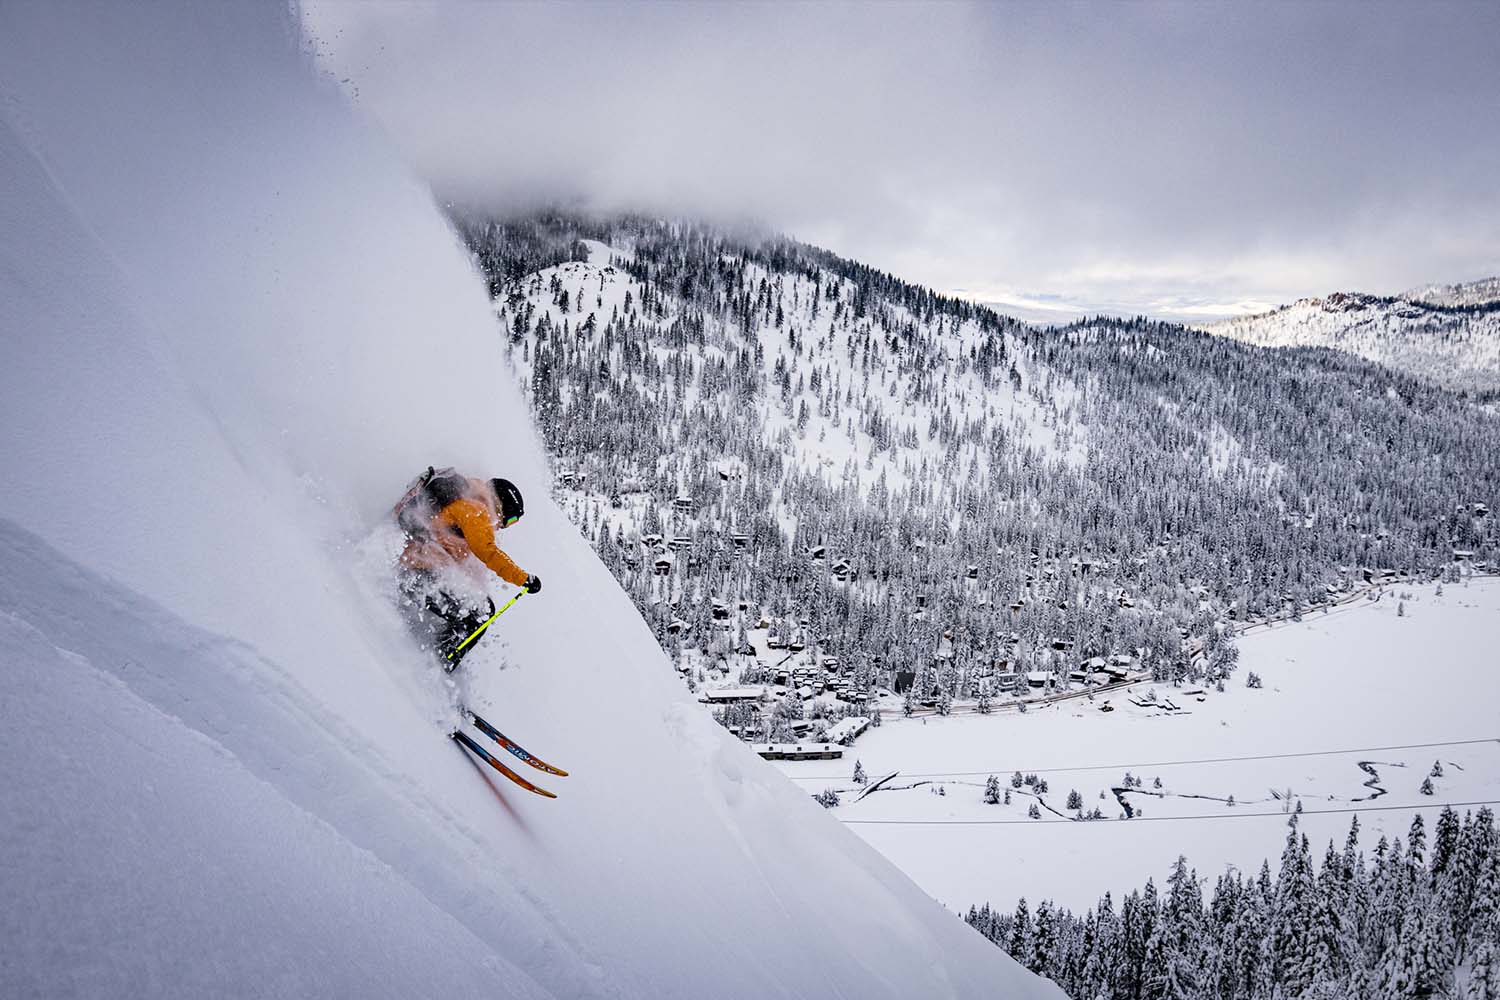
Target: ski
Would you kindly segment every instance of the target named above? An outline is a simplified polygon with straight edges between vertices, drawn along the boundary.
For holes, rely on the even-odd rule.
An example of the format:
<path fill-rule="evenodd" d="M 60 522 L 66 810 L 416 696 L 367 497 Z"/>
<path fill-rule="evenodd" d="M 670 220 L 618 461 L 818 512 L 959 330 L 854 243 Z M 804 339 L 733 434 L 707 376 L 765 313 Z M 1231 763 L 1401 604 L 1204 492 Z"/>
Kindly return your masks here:
<path fill-rule="evenodd" d="M 455 731 L 449 736 L 469 750 L 494 769 L 515 783 L 528 790 L 542 796 L 554 799 L 558 797 L 553 793 L 532 783 L 513 771 L 496 759 L 463 731 Z"/>
<path fill-rule="evenodd" d="M 552 775 L 567 777 L 569 772 L 543 761 L 507 737 L 486 720 L 471 709 L 466 708 L 465 711 L 478 729 L 493 740 L 502 748 L 508 751 L 532 767 Z"/>

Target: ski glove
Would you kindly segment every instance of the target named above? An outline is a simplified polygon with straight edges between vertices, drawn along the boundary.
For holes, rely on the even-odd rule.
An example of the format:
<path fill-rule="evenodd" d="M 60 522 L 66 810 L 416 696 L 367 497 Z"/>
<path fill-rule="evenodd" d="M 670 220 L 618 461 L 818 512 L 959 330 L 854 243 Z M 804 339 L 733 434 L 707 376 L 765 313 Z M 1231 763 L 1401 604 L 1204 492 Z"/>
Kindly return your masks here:
<path fill-rule="evenodd" d="M 528 575 L 527 579 L 524 585 L 526 592 L 530 594 L 535 594 L 540 592 L 542 584 L 539 578 L 534 575 Z"/>

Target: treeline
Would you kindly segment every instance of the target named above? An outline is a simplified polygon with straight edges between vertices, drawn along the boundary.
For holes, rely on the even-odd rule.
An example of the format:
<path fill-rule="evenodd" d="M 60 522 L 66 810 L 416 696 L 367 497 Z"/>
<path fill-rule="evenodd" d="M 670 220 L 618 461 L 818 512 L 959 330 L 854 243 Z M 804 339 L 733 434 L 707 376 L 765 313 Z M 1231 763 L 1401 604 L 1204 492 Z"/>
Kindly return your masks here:
<path fill-rule="evenodd" d="M 1044 901 L 1032 912 L 1023 899 L 1012 913 L 997 913 L 987 905 L 969 910 L 966 921 L 1029 969 L 1052 980 L 1075 1000 L 1399 1000 L 1422 997 L 1500 1000 L 1500 853 L 1493 814 L 1487 807 L 1460 820 L 1451 808 L 1442 810 L 1430 842 L 1420 813 L 1414 819 L 1407 837 L 1381 838 L 1370 858 L 1360 848 L 1357 816 L 1341 849 L 1330 840 L 1320 865 L 1293 815 L 1278 871 L 1265 862 L 1254 877 L 1231 870 L 1217 877 L 1206 900 L 1198 874 L 1180 857 L 1161 893 L 1152 882 L 1126 896 L 1117 910 L 1109 895 L 1080 917 Z"/>

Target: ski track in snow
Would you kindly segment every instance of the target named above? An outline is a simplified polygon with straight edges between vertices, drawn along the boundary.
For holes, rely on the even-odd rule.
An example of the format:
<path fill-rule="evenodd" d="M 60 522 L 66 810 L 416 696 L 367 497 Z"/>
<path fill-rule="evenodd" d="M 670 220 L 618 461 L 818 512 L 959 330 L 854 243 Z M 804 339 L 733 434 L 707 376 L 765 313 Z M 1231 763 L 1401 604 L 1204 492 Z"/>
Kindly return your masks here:
<path fill-rule="evenodd" d="M 34 645 L 45 641 L 61 655 L 96 672 L 179 727 L 211 740 L 215 753 L 318 824 L 332 826 L 337 835 L 381 863 L 381 867 L 449 898 L 469 898 L 470 905 L 451 914 L 472 937 L 481 940 L 512 921 L 550 923 L 543 912 L 518 913 L 503 901 L 516 873 L 503 859 L 484 855 L 482 839 L 389 764 L 380 748 L 338 718 L 320 711 L 296 681 L 245 644 L 190 626 L 153 603 L 101 579 L 7 521 L 0 519 L 0 560 L 8 569 L 0 578 L 0 606 L 12 622 L 29 627 Z M 496 955 L 522 996 L 551 995 Z M 64 734 L 90 722 L 108 722 L 109 713 L 95 720 L 89 714 L 62 717 Z M 456 869 L 448 859 L 467 856 L 474 868 Z M 243 820 L 238 811 L 219 817 L 228 824 Z M 384 801 L 381 794 L 400 796 L 401 802 Z M 439 850 L 434 837 L 451 841 Z M 490 891 L 474 893 L 476 882 Z M 552 930 L 566 939 L 564 927 Z"/>

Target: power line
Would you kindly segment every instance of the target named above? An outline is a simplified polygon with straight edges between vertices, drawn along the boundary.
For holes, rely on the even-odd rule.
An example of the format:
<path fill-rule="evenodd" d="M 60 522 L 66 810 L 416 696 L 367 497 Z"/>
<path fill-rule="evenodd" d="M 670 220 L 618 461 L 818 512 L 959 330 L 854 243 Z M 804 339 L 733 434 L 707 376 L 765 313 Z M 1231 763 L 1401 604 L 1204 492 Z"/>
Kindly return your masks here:
<path fill-rule="evenodd" d="M 1006 825 L 1076 824 L 1169 822 L 1276 817 L 1291 817 L 1295 812 L 1242 812 L 1179 816 L 1139 816 L 1128 818 L 1113 817 L 1098 820 L 1044 819 L 965 820 L 961 819 L 932 820 L 854 819 L 841 820 L 846 825 L 886 825 L 919 826 L 958 825 L 969 826 Z M 1357 807 L 1329 809 L 1303 809 L 1300 815 L 1346 814 L 1391 811 L 1416 811 L 1447 806 L 1458 808 L 1500 805 L 1500 800 L 1419 803 L 1418 804 Z"/>
<path fill-rule="evenodd" d="M 921 773 L 901 772 L 901 776 L 909 778 L 964 777 L 997 774 L 1018 770 L 1024 773 L 1050 773 L 1152 768 L 1184 765 L 1299 758 L 1367 753 L 1493 743 L 1500 744 L 1500 738 L 1488 738 L 1399 745 L 1288 753 L 1136 763 L 1042 768 L 1018 768 L 1004 767 L 988 770 L 928 772 Z M 845 775 L 802 776 L 787 774 L 789 779 L 809 781 L 845 780 Z"/>

